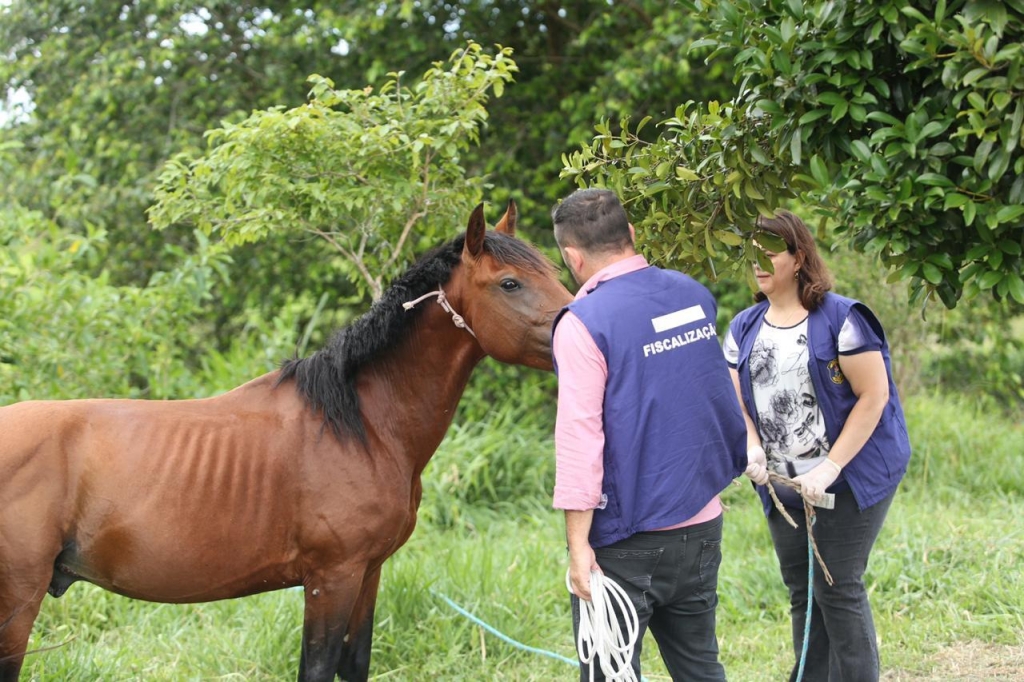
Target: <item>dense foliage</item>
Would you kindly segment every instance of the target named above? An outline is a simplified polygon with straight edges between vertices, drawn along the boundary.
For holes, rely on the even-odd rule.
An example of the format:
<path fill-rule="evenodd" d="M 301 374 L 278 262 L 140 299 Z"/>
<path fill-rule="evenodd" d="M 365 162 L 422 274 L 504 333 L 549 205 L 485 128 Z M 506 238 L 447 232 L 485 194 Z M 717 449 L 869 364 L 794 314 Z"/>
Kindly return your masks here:
<path fill-rule="evenodd" d="M 246 2 L 187 4 L 148 0 L 130 3 L 62 2 L 8 2 L 0 11 L 0 82 L 29 96 L 33 110 L 6 133 L 26 144 L 19 157 L 24 172 L 11 177 L 12 184 L 4 188 L 64 227 L 79 231 L 86 225 L 99 225 L 111 234 L 116 277 L 144 282 L 151 271 L 163 265 L 159 243 L 169 239 L 146 230 L 144 210 L 151 204 L 154 174 L 174 152 L 199 147 L 205 130 L 257 107 L 303 102 L 307 75 L 328 69 L 336 36 L 311 18 L 302 3 L 278 2 L 270 6 Z M 173 237 L 183 243 L 191 242 L 190 232 L 184 229 Z"/>
<path fill-rule="evenodd" d="M 911 279 L 917 294 L 935 293 L 947 307 L 983 291 L 1024 304 L 1024 55 L 1024 3 L 963 0 L 911 3 L 901 0 L 867 3 L 732 0 L 689 5 L 712 29 L 697 45 L 715 49 L 709 60 L 731 63 L 738 92 L 727 101 L 680 105 L 674 116 L 659 122 L 659 138 L 652 142 L 638 137 L 647 119 L 623 123 L 620 131 L 602 123 L 597 139 L 565 159 L 567 175 L 611 185 L 633 199 L 651 255 L 679 265 L 702 264 L 707 272 L 740 256 L 748 263 L 756 254 L 750 240 L 753 219 L 797 196 L 858 248 L 877 253 L 896 279 Z"/>
<path fill-rule="evenodd" d="M 36 300 L 117 300 L 89 315 L 85 303 L 69 305 L 86 322 L 111 321 L 105 337 L 132 339 L 134 351 L 110 354 L 135 366 L 110 380 L 95 378 L 96 392 L 135 395 L 194 395 L 259 372 L 322 341 L 331 327 L 351 319 L 411 256 L 463 227 L 462 208 L 483 197 L 496 217 L 509 197 L 519 203 L 521 232 L 550 249 L 548 210 L 577 181 L 611 183 L 628 199 L 644 250 L 658 262 L 705 274 L 723 303 L 723 317 L 748 300 L 751 218 L 803 193 L 799 211 L 829 215 L 820 236 L 838 255 L 848 243 L 880 254 L 888 272 L 911 277 L 949 302 L 990 289 L 970 304 L 990 321 L 976 326 L 963 315 L 943 319 L 939 345 L 952 368 L 969 351 L 977 368 L 1019 395 L 1018 364 L 1019 186 L 1019 3 L 950 2 L 913 9 L 901 2 L 851 7 L 817 2 L 691 4 L 661 1 L 532 3 L 517 0 L 449 2 L 214 4 L 140 0 L 130 5 L 14 0 L 0 8 L 0 81 L 27 105 L 2 119 L 5 142 L 0 184 L 7 290 L 28 301 L 26 263 L 44 263 L 53 285 Z M 513 393 L 524 379 L 544 388 L 521 409 L 532 410 L 550 394 L 551 378 L 485 364 L 469 394 L 489 401 Z M 33 356 L 33 332 L 55 333 L 44 304 L 9 312 L 5 346 Z M 465 99 L 467 109 L 427 110 L 441 101 L 440 86 L 465 93 L 474 80 L 490 92 Z M 41 373 L 4 397 L 63 393 Z M 892 173 L 881 180 L 856 163 L 864 147 Z M 84 366 L 101 356 L 75 344 L 52 344 Z M 163 379 L 145 367 L 144 352 L 181 347 L 159 362 Z M 462 54 L 473 67 L 461 70 L 448 56 Z M 467 416 L 482 417 L 487 411 L 467 404 Z M 953 192 L 939 176 L 970 190 Z M 636 121 L 620 129 L 606 121 Z"/>

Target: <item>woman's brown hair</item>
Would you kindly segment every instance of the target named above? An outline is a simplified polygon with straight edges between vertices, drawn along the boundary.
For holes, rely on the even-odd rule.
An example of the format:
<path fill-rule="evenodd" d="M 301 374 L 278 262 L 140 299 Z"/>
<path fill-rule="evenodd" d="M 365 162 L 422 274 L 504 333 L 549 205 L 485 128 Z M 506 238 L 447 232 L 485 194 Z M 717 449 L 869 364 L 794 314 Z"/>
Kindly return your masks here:
<path fill-rule="evenodd" d="M 820 306 L 826 294 L 832 287 L 832 277 L 826 265 L 818 253 L 813 235 L 803 221 L 794 214 L 784 210 L 778 210 L 773 218 L 758 217 L 756 224 L 758 228 L 779 237 L 785 241 L 788 252 L 793 255 L 803 254 L 803 260 L 797 274 L 799 299 L 804 308 L 810 311 Z M 767 298 L 763 292 L 759 291 L 755 293 L 755 301 L 762 301 Z"/>

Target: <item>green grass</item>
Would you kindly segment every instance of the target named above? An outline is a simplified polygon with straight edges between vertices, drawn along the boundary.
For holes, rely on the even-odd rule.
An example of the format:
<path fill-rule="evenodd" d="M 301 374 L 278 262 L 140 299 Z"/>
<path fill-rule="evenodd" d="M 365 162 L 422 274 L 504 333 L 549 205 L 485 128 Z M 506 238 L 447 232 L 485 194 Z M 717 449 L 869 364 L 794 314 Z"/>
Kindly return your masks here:
<path fill-rule="evenodd" d="M 519 643 L 573 659 L 574 655 L 564 572 L 566 565 L 561 514 L 550 509 L 551 447 L 549 435 L 508 420 L 489 427 L 469 426 L 453 430 L 428 469 L 420 526 L 411 539 L 385 566 L 377 615 L 371 675 L 378 680 L 571 680 L 575 671 L 566 663 L 512 646 L 467 620 L 442 600 L 443 594 Z M 990 649 L 1009 671 L 1003 679 L 1024 678 L 1024 656 L 1006 658 L 1024 639 L 1024 525 L 1024 483 L 1021 473 L 1024 433 L 1019 421 L 993 415 L 970 402 L 917 397 L 908 402 L 908 420 L 915 452 L 908 478 L 897 496 L 872 557 L 867 576 L 887 679 L 996 679 L 983 654 Z M 27 659 L 25 680 L 294 680 L 302 620 L 302 592 L 290 590 L 220 603 L 179 606 L 131 601 L 79 583 L 59 600 L 47 598 L 30 646 L 60 646 Z M 739 682 L 783 679 L 790 661 L 788 604 L 759 504 L 746 484 L 727 489 L 718 635 L 728 678 Z M 644 647 L 644 676 L 650 680 L 668 680 L 649 635 Z M 950 652 L 972 651 L 971 660 L 950 662 Z"/>

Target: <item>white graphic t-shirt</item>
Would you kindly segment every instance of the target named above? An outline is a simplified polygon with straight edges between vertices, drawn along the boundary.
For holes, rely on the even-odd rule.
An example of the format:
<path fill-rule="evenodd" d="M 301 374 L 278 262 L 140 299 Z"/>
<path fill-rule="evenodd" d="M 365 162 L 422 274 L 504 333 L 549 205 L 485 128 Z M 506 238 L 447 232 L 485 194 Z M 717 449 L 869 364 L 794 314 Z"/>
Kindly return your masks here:
<path fill-rule="evenodd" d="M 756 419 L 770 468 L 778 468 L 784 460 L 805 460 L 827 455 L 831 446 L 825 428 L 824 419 L 808 369 L 807 331 L 808 322 L 806 317 L 800 322 L 790 327 L 775 327 L 763 319 L 749 357 L 752 394 L 757 413 Z M 859 313 L 852 309 L 839 334 L 837 351 L 842 354 L 849 354 L 864 348 L 874 336 Z M 739 359 L 739 349 L 730 329 L 723 342 L 723 350 L 730 365 L 735 366 Z"/>

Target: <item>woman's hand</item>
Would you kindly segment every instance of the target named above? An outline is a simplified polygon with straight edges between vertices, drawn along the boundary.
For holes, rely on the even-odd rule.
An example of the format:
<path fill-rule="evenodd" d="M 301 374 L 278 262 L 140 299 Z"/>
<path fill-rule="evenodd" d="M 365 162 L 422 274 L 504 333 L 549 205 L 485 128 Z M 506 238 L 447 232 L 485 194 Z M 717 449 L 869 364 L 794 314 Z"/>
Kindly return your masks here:
<path fill-rule="evenodd" d="M 767 462 L 765 453 L 762 447 L 758 445 L 750 447 L 747 452 L 748 464 L 744 472 L 745 475 L 749 478 L 757 485 L 764 485 L 768 480 Z"/>
<path fill-rule="evenodd" d="M 827 458 L 808 473 L 796 477 L 791 480 L 800 485 L 803 497 L 812 504 L 819 504 L 825 500 L 825 490 L 836 481 L 841 471 L 841 467 Z"/>

